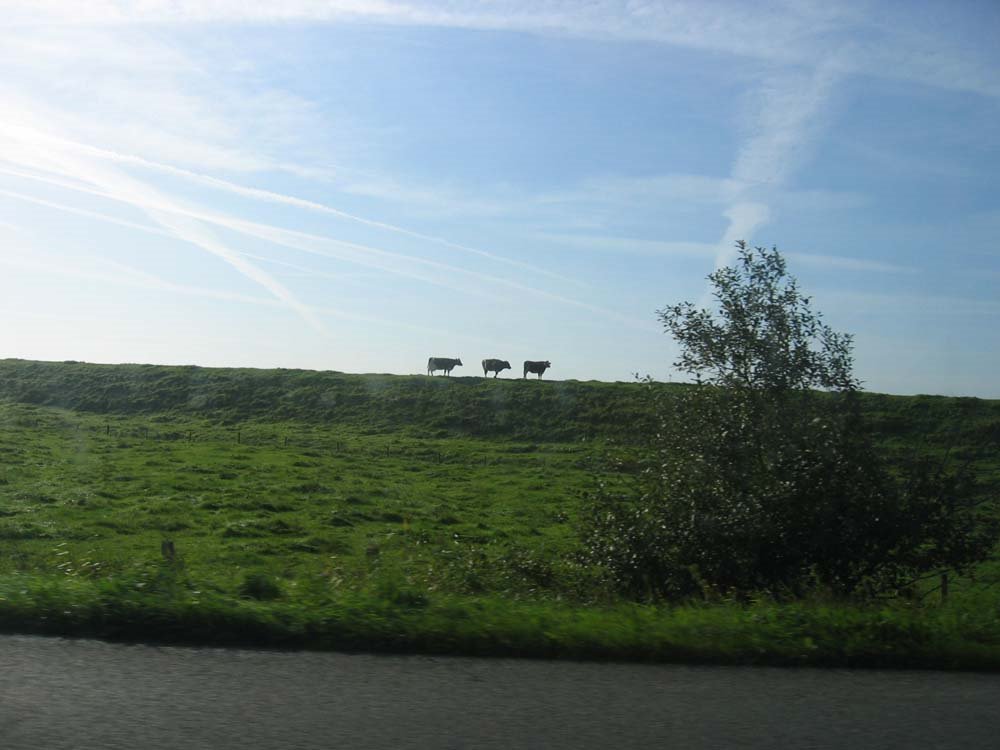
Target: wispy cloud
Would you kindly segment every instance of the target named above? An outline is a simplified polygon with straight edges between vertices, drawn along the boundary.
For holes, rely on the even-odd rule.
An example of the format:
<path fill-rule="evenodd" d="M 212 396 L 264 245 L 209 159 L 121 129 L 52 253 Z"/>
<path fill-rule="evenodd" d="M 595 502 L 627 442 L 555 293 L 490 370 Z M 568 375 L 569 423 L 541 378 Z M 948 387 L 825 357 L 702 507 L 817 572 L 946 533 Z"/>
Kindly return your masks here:
<path fill-rule="evenodd" d="M 738 202 L 723 212 L 729 223 L 725 232 L 717 246 L 714 266 L 716 270 L 729 264 L 735 256 L 735 245 L 737 241 L 752 237 L 756 229 L 766 223 L 770 216 L 770 209 L 765 205 L 760 203 L 746 202 Z"/>
<path fill-rule="evenodd" d="M 272 298 L 242 294 L 223 289 L 217 289 L 173 282 L 128 265 L 97 256 L 80 258 L 46 253 L 30 247 L 7 247 L 0 257 L 0 266 L 49 275 L 65 276 L 76 280 L 98 282 L 156 292 L 162 292 L 272 308 L 283 307 L 283 302 Z M 395 329 L 401 328 L 449 339 L 469 339 L 482 342 L 481 337 L 400 320 L 395 320 L 362 314 L 327 305 L 309 306 L 310 313 L 319 316 L 328 316 L 349 321 L 374 324 Z"/>
<path fill-rule="evenodd" d="M 795 252 L 786 252 L 785 255 L 796 263 L 831 270 L 839 270 L 869 273 L 911 274 L 917 273 L 917 269 L 893 263 L 857 258 Z"/>
<path fill-rule="evenodd" d="M 620 255 L 635 255 L 666 258 L 673 257 L 682 257 L 698 259 L 715 259 L 718 254 L 718 247 L 715 243 L 675 241 L 660 241 L 623 237 L 550 233 L 538 233 L 533 236 L 540 240 L 570 246 L 581 250 Z M 783 249 L 783 255 L 795 263 L 817 268 L 868 273 L 912 274 L 917 272 L 913 267 L 869 259 L 823 254 L 813 254 Z M 754 219 L 766 218 L 766 215 L 754 217 L 754 208 L 744 207 L 748 215 L 747 220 L 752 223 Z M 744 223 L 733 230 L 733 235 L 750 224 Z"/>
<path fill-rule="evenodd" d="M 281 303 L 262 297 L 256 297 L 224 290 L 208 288 L 171 282 L 126 265 L 98 257 L 80 258 L 56 255 L 39 251 L 34 248 L 7 247 L 0 257 L 0 264 L 10 268 L 50 275 L 66 276 L 77 280 L 100 282 L 126 286 L 151 291 L 159 291 L 250 304 L 275 306 Z"/>
<path fill-rule="evenodd" d="M 832 89 L 839 77 L 837 65 L 831 60 L 822 62 L 815 70 L 804 72 L 791 71 L 768 74 L 752 94 L 747 110 L 739 115 L 740 121 L 745 127 L 745 139 L 739 150 L 732 171 L 732 193 L 740 194 L 757 186 L 782 186 L 792 172 L 806 157 L 814 136 L 821 127 L 821 116 Z"/>
<path fill-rule="evenodd" d="M 284 205 L 333 216 L 380 230 L 419 239 L 493 261 L 563 281 L 577 282 L 562 274 L 555 273 L 531 264 L 501 256 L 487 251 L 453 242 L 448 239 L 415 231 L 393 224 L 356 215 L 323 203 L 262 189 L 241 185 L 231 181 L 181 168 L 131 154 L 126 154 L 77 142 L 28 128 L 0 124 L 0 132 L 18 142 L 30 145 L 45 144 L 56 148 L 69 149 L 85 155 L 162 172 L 255 200 Z"/>
<path fill-rule="evenodd" d="M 816 135 L 822 129 L 824 112 L 830 91 L 840 78 L 839 52 L 834 52 L 810 71 L 784 71 L 768 74 L 751 94 L 744 111 L 739 113 L 741 123 L 745 123 L 745 135 L 732 169 L 731 206 L 723 213 L 729 223 L 719 242 L 715 262 L 716 270 L 731 263 L 736 254 L 735 243 L 739 240 L 751 240 L 756 230 L 763 226 L 771 219 L 772 211 L 768 204 L 754 198 L 758 195 L 767 195 L 767 191 L 782 187 L 796 168 L 805 160 Z M 700 302 L 706 306 L 711 299 L 707 289 Z"/>
<path fill-rule="evenodd" d="M 308 253 L 336 259 L 466 293 L 472 291 L 467 286 L 447 279 L 442 272 L 486 283 L 548 301 L 581 309 L 645 330 L 650 328 L 649 323 L 601 306 L 534 287 L 504 278 L 428 259 L 405 255 L 366 245 L 226 216 L 213 212 L 187 208 L 158 197 L 155 192 L 139 190 L 111 190 L 87 187 L 74 182 L 0 166 L 0 172 L 55 185 L 59 187 L 117 201 L 138 207 L 178 236 L 229 261 L 239 270 L 247 267 L 259 271 L 260 276 L 248 276 L 261 284 L 265 278 L 280 289 L 284 288 L 235 252 L 199 228 L 199 223 L 212 224 L 275 244 Z M 495 296 L 491 292 L 476 290 L 479 296 Z"/>
<path fill-rule="evenodd" d="M 150 0 L 139 5 L 97 0 L 83 4 L 68 0 L 8 0 L 5 19 L 12 27 L 45 25 L 196 24 L 202 23 L 363 22 L 400 25 L 505 30 L 606 39 L 641 40 L 815 69 L 835 56 L 842 72 L 911 80 L 948 89 L 1000 96 L 1000 71 L 980 53 L 989 47 L 989 34 L 984 34 L 981 48 L 972 48 L 927 13 L 915 13 L 905 4 L 883 4 L 875 8 L 862 0 L 832 4 L 815 0 L 799 0 L 750 5 L 736 0 L 715 3 L 687 0 L 668 2 L 626 2 L 622 0 L 597 0 L 583 4 L 551 0 L 504 0 L 487 4 L 470 0 L 459 0 L 443 5 L 433 0 L 391 2 L 384 0 L 286 0 L 280 3 L 256 3 L 227 0 Z M 985 10 L 987 24 L 997 25 L 996 11 Z"/>
<path fill-rule="evenodd" d="M 676 257 L 713 258 L 716 251 L 716 245 L 708 243 L 677 241 L 660 241 L 623 237 L 583 234 L 571 234 L 552 232 L 537 232 L 532 237 L 538 240 L 570 246 L 582 250 L 604 253 L 631 255 L 645 255 L 657 257 Z"/>
<path fill-rule="evenodd" d="M 24 235 L 28 234 L 28 230 L 24 227 L 7 221 L 0 220 L 0 230 L 9 233 L 20 235 Z M 1 195 L 6 193 L 0 192 Z"/>
<path fill-rule="evenodd" d="M 323 330 L 319 319 L 281 283 L 221 241 L 195 217 L 185 212 L 154 188 L 119 171 L 59 152 L 34 153 L 30 150 L 18 153 L 17 160 L 32 165 L 42 165 L 73 178 L 77 182 L 64 182 L 61 186 L 79 191 L 84 189 L 80 182 L 96 186 L 91 192 L 121 201 L 140 208 L 166 231 L 177 239 L 194 245 L 224 261 L 239 273 L 258 284 L 301 316 L 306 322 L 317 330 Z M 22 172 L 19 176 L 33 178 L 30 174 Z M 18 170 L 6 170 L 14 174 Z"/>
<path fill-rule="evenodd" d="M 113 224 L 138 231 L 163 237 L 174 237 L 170 232 L 152 226 L 141 224 L 103 213 L 41 198 L 21 192 L 0 189 L 0 195 L 16 200 L 75 215 Z M 0 166 L 0 171 L 17 176 L 25 176 L 26 173 L 16 170 L 7 170 Z"/>
<path fill-rule="evenodd" d="M 876 314 L 884 314 L 896 317 L 903 313 L 907 318 L 976 317 L 986 316 L 991 317 L 1000 316 L 1000 303 L 994 299 L 980 299 L 930 294 L 922 294 L 859 292 L 842 290 L 824 293 L 824 301 L 855 313 Z"/>

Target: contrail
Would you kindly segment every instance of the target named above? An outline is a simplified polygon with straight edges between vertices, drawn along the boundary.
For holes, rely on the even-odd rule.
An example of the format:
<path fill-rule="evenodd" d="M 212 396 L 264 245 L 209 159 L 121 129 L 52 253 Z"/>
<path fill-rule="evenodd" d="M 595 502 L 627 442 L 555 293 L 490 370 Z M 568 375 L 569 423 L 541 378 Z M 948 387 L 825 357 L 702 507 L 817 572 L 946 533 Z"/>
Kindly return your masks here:
<path fill-rule="evenodd" d="M 383 230 L 434 243 L 565 282 L 581 285 L 579 280 L 549 271 L 534 265 L 454 242 L 442 237 L 417 232 L 400 226 L 363 217 L 317 202 L 267 190 L 245 186 L 215 177 L 133 155 L 118 152 L 12 125 L 4 128 L 16 138 L 22 133 L 21 140 L 43 140 L 76 149 L 97 157 L 159 171 L 255 199 L 292 206 L 326 214 Z"/>
<path fill-rule="evenodd" d="M 117 193 L 58 180 L 45 180 L 73 190 L 89 192 L 118 200 L 143 209 L 151 218 L 169 231 L 173 237 L 190 243 L 223 260 L 243 275 L 262 286 L 296 312 L 314 329 L 322 331 L 324 326 L 311 310 L 303 304 L 282 284 L 213 236 L 211 232 L 198 224 L 197 217 L 185 215 L 184 211 L 176 211 L 170 202 L 164 199 L 154 190 L 140 182 L 126 176 L 93 169 L 65 157 L 55 160 L 63 173 L 106 188 L 117 186 Z M 40 179 L 40 175 L 20 173 L 22 177 Z M 16 174 L 20 170 L 0 170 Z"/>
<path fill-rule="evenodd" d="M 191 296 L 210 298 L 281 309 L 284 305 L 281 300 L 171 282 L 128 265 L 102 258 L 93 259 L 116 269 L 119 273 L 115 274 L 78 267 L 70 267 L 65 258 L 49 255 L 40 258 L 33 250 L 24 249 L 19 255 L 15 249 L 15 255 L 0 255 L 0 265 L 29 270 L 156 291 L 165 291 Z M 465 338 L 478 341 L 486 341 L 482 337 L 355 313 L 327 306 L 308 306 L 313 313 L 361 322 L 372 323 L 389 327 L 404 328 L 448 338 Z"/>
<path fill-rule="evenodd" d="M 151 234 L 169 238 L 174 238 L 173 234 L 164 230 L 130 221 L 87 209 L 80 208 L 57 202 L 51 201 L 26 194 L 0 189 L 0 195 L 22 201 L 73 214 L 95 219 Z M 16 170 L 6 170 L 0 166 L 0 171 L 13 174 Z"/>
<path fill-rule="evenodd" d="M 469 293 L 469 289 L 431 276 L 358 257 L 354 254 L 340 253 L 322 250 L 284 239 L 273 234 L 292 231 L 260 225 L 257 233 L 224 219 L 174 207 L 172 211 L 201 220 L 219 224 L 227 228 L 288 248 L 331 259 L 350 263 L 409 278 L 463 293 Z M 0 189 L 1 195 L 62 211 L 87 217 L 167 238 L 176 239 L 176 235 L 170 232 L 97 212 L 39 198 L 25 194 Z M 75 184 L 54 178 L 22 172 L 0 166 L 0 172 L 35 180 L 60 187 L 140 207 L 146 210 L 154 210 L 132 200 L 80 184 Z M 275 263 L 317 275 L 330 275 L 287 262 L 265 258 L 241 251 L 233 251 L 247 258 Z M 416 263 L 439 265 L 459 273 L 463 270 L 421 259 L 387 253 L 391 256 L 411 260 Z M 329 243 L 350 245 L 334 239 L 306 235 L 311 239 Z M 477 295 L 500 300 L 500 296 L 478 289 Z M 356 246 L 366 251 L 377 253 L 386 251 Z M 156 210 L 169 210 L 157 206 Z M 270 229 L 265 233 L 259 233 L 265 229 Z"/>
<path fill-rule="evenodd" d="M 78 185 L 67 181 L 0 166 L 0 172 L 6 173 L 137 206 L 147 211 L 173 213 L 216 225 L 300 251 L 347 261 L 468 293 L 466 288 L 445 283 L 439 279 L 409 270 L 403 271 L 387 263 L 376 262 L 365 256 L 374 256 L 391 261 L 402 261 L 462 275 L 506 287 L 541 298 L 586 310 L 616 319 L 643 330 L 652 330 L 646 321 L 637 320 L 612 310 L 494 276 L 453 266 L 449 264 L 392 252 L 369 246 L 249 221 L 184 208 L 171 204 L 164 205 L 131 195 L 127 197 L 95 188 Z M 349 252 L 333 253 L 312 247 L 308 242 L 314 242 L 346 248 Z"/>
<path fill-rule="evenodd" d="M 77 267 L 71 267 L 64 258 L 49 255 L 40 257 L 35 251 L 25 250 L 20 254 L 0 256 L 0 264 L 32 271 L 37 271 L 76 278 L 110 283 L 157 291 L 167 291 L 186 295 L 261 305 L 280 306 L 281 301 L 260 297 L 255 297 L 238 293 L 174 283 L 125 265 L 104 259 L 97 259 L 120 272 L 115 274 Z"/>
<path fill-rule="evenodd" d="M 822 109 L 830 89 L 838 80 L 843 68 L 834 55 L 808 73 L 781 76 L 765 80 L 754 121 L 756 127 L 749 135 L 738 152 L 731 174 L 733 184 L 739 186 L 732 194 L 732 204 L 724 214 L 730 222 L 719 242 L 714 265 L 716 271 L 731 262 L 736 255 L 735 240 L 750 239 L 751 232 L 771 220 L 768 205 L 750 199 L 747 187 L 775 187 L 784 183 L 794 167 L 800 162 L 809 136 L 818 126 L 816 120 Z M 703 303 L 709 296 L 707 290 L 702 298 Z"/>
<path fill-rule="evenodd" d="M 0 189 L 0 196 L 2 196 L 72 214 L 83 216 L 161 237 L 176 239 L 173 234 L 165 230 L 116 217 L 111 215 L 58 202 L 43 199 L 23 193 Z M 286 261 L 257 255 L 242 251 L 233 251 L 247 258 L 292 269 L 307 275 L 353 281 L 344 275 L 322 271 Z M 6 222 L 0 222 L 0 227 L 13 231 L 24 232 L 21 228 Z"/>

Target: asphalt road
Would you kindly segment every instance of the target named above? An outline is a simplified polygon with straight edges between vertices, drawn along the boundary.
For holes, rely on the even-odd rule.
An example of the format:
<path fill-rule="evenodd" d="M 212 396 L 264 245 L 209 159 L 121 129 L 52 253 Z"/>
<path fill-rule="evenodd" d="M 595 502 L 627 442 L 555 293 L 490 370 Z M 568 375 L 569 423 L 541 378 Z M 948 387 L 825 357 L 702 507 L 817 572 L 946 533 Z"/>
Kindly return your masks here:
<path fill-rule="evenodd" d="M 701 748 L 949 748 L 1000 748 L 1000 675 L 960 673 L 703 667 L 304 653 L 138 646 L 69 639 L 0 636 L 0 746 L 3 750 L 157 748 L 180 750 L 241 748 Z"/>

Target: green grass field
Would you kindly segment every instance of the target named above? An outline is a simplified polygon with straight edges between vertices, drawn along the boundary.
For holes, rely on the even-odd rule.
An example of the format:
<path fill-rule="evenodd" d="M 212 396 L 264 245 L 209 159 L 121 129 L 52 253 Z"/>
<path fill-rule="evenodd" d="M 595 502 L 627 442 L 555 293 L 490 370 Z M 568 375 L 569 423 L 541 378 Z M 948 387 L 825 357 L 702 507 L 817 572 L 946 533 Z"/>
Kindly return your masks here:
<path fill-rule="evenodd" d="M 644 385 L 320 373 L 24 362 L 0 360 L 0 627 L 15 630 L 203 642 L 487 653 L 784 663 L 1000 667 L 1000 574 L 988 563 L 974 580 L 953 582 L 951 599 L 861 606 L 823 602 L 794 605 L 715 603 L 657 608 L 619 601 L 579 559 L 580 517 L 602 455 L 629 455 L 636 432 L 650 420 Z M 916 452 L 972 465 L 985 483 L 1000 484 L 1000 403 L 975 399 L 907 398 L 866 395 L 865 407 L 886 451 L 900 459 Z M 160 547 L 172 540 L 177 559 L 165 561 Z"/>

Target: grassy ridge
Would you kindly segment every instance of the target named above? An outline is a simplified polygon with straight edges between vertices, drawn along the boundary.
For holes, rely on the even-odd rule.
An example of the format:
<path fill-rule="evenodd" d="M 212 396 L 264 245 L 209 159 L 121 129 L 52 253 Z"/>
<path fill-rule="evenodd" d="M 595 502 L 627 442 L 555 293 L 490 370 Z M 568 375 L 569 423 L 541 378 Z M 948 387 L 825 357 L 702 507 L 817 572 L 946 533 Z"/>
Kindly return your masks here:
<path fill-rule="evenodd" d="M 431 436 L 457 435 L 557 441 L 596 436 L 626 436 L 650 418 L 638 384 L 481 378 L 378 375 L 355 375 L 329 371 L 269 370 L 131 365 L 106 365 L 0 360 L 0 400 L 56 407 L 94 413 L 128 415 L 150 414 L 205 415 L 227 422 L 254 420 L 302 420 L 388 432 L 410 431 Z"/>
<path fill-rule="evenodd" d="M 643 384 L 508 379 L 347 374 L 333 371 L 274 370 L 145 365 L 103 365 L 72 362 L 64 363 L 4 359 L 0 361 L 0 400 L 101 414 L 209 416 L 222 422 L 299 420 L 388 432 L 410 431 L 427 436 L 462 436 L 561 441 L 593 437 L 626 437 L 649 424 L 648 394 Z M 864 394 L 861 402 L 877 434 L 887 442 L 920 443 L 971 450 L 1000 446 L 1000 401 L 977 398 Z M 659 384 L 653 387 L 672 391 L 686 387 L 678 384 Z"/>
<path fill-rule="evenodd" d="M 477 653 L 774 663 L 863 664 L 1000 668 L 1000 570 L 986 566 L 974 581 L 954 581 L 948 606 L 903 604 L 867 608 L 825 603 L 645 607 L 618 601 L 577 558 L 584 492 L 594 485 L 591 469 L 613 439 L 627 456 L 622 440 L 647 414 L 646 390 L 639 384 L 561 382 L 136 366 L 107 366 L 0 360 L 0 629 L 200 642 Z M 999 481 L 1000 402 L 982 400 L 868 395 L 863 403 L 884 447 L 899 458 L 917 452 L 970 462 L 985 481 Z M 164 564 L 159 546 L 166 537 L 175 542 L 180 560 Z"/>

